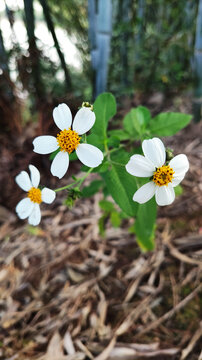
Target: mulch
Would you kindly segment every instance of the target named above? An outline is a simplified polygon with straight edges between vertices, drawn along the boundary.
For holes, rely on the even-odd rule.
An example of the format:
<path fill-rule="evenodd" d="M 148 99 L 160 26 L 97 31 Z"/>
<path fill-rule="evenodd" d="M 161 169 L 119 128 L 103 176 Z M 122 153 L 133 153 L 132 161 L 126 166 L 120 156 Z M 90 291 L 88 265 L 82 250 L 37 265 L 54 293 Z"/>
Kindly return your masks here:
<path fill-rule="evenodd" d="M 106 221 L 106 229 L 104 238 L 99 234 L 98 221 L 102 214 L 99 204 L 103 194 L 99 193 L 89 199 L 78 199 L 71 210 L 64 205 L 65 193 L 59 193 L 55 202 L 49 206 L 42 206 L 43 220 L 38 228 L 31 227 L 24 221 L 18 220 L 13 210 L 22 195 L 13 181 L 14 176 L 31 162 L 46 172 L 50 188 L 55 186 L 54 180 L 49 179 L 49 160 L 30 154 L 31 140 L 36 132 L 36 126 L 27 127 L 22 135 L 10 144 L 8 139 L 2 139 L 0 152 L 5 171 L 0 170 L 0 183 L 10 188 L 1 193 L 0 223 L 0 359 L 5 360 L 17 359 L 66 360 L 94 359 L 99 360 L 183 359 L 196 360 L 202 359 L 202 304 L 201 300 L 202 292 L 202 171 L 201 167 L 202 153 L 201 124 L 192 124 L 178 134 L 166 140 L 166 145 L 173 148 L 176 154 L 185 152 L 190 162 L 190 170 L 183 182 L 183 193 L 171 206 L 159 208 L 156 235 L 156 250 L 144 253 L 139 249 L 134 235 L 127 231 L 132 224 L 132 219 L 124 219 L 120 229 L 112 227 L 110 221 Z M 80 167 L 75 163 L 72 173 L 78 172 Z M 85 182 L 87 186 L 95 175 L 93 173 Z M 60 184 L 65 186 L 67 179 L 63 179 Z"/>

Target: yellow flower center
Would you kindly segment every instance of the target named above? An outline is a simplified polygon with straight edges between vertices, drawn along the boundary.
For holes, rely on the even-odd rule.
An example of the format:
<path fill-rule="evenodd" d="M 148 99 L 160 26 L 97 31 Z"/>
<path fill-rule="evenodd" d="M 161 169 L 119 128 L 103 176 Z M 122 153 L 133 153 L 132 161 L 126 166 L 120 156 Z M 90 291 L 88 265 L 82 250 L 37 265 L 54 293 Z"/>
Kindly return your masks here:
<path fill-rule="evenodd" d="M 28 192 L 28 199 L 29 197 L 32 202 L 40 204 L 42 201 L 41 194 L 41 190 L 38 188 L 32 187 Z"/>
<path fill-rule="evenodd" d="M 65 129 L 59 132 L 61 133 L 57 134 L 57 141 L 60 148 L 60 151 L 64 151 L 70 153 L 68 154 L 72 153 L 72 151 L 76 149 L 80 142 L 81 136 L 80 138 L 77 132 L 70 129 L 70 128 L 67 130 Z"/>
<path fill-rule="evenodd" d="M 168 183 L 172 182 L 173 177 L 174 173 L 173 169 L 168 165 L 164 165 L 161 167 L 157 168 L 153 175 L 153 181 L 157 184 L 155 185 L 161 186 L 168 185 Z"/>

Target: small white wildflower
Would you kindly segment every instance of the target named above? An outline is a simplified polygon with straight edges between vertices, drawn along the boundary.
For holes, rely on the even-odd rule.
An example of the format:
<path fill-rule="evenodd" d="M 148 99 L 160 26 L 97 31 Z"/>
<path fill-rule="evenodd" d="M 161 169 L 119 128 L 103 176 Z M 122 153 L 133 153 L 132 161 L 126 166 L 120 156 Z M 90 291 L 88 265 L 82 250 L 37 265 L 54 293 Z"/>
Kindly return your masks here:
<path fill-rule="evenodd" d="M 78 135 L 83 135 L 92 128 L 95 122 L 95 114 L 87 107 L 82 107 L 77 113 L 74 119 L 73 125 L 71 130 L 72 120 L 72 115 L 68 106 L 65 103 L 61 104 L 53 110 L 53 115 L 54 121 L 57 126 L 61 130 L 57 137 L 45 135 L 46 136 L 40 136 L 34 139 L 33 143 L 34 147 L 34 152 L 41 154 L 48 154 L 53 152 L 58 149 L 60 149 L 53 161 L 51 167 L 51 171 L 52 175 L 56 176 L 60 179 L 64 176 L 68 169 L 69 165 L 69 154 L 75 150 L 80 161 L 85 165 L 89 167 L 96 167 L 102 163 L 103 159 L 103 153 L 96 147 L 92 145 L 84 143 L 80 144 L 81 137 Z"/>
<path fill-rule="evenodd" d="M 27 192 L 27 197 L 22 200 L 17 204 L 16 209 L 17 214 L 20 219 L 24 219 L 28 218 L 29 224 L 35 226 L 39 224 L 41 219 L 41 213 L 39 204 L 42 202 L 49 204 L 55 200 L 56 194 L 54 191 L 46 187 L 41 190 L 38 188 L 40 180 L 40 174 L 37 168 L 33 165 L 29 165 L 31 179 L 26 171 L 21 171 L 19 175 L 15 177 L 16 182 L 20 188 Z"/>
<path fill-rule="evenodd" d="M 158 138 L 155 138 L 143 141 L 142 146 L 144 156 L 136 154 L 131 157 L 126 167 L 127 172 L 134 176 L 141 177 L 150 177 L 151 181 L 145 184 L 136 191 L 133 197 L 133 200 L 141 204 L 147 202 L 155 195 L 155 198 L 158 205 L 162 206 L 171 204 L 175 198 L 175 193 L 173 188 L 177 186 L 183 179 L 189 168 L 189 163 L 186 155 L 180 154 L 176 156 L 168 163 L 166 163 L 166 151 L 163 142 Z"/>

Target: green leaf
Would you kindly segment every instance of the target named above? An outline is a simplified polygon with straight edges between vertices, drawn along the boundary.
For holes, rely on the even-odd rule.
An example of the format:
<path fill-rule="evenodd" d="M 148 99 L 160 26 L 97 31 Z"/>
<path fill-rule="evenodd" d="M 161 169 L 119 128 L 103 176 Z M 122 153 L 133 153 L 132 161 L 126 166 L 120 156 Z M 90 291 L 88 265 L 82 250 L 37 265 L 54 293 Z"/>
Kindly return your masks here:
<path fill-rule="evenodd" d="M 130 138 L 138 138 L 140 134 L 141 135 L 145 133 L 145 129 L 151 118 L 151 117 L 150 113 L 148 109 L 142 106 L 139 106 L 139 107 L 132 109 L 131 110 L 125 117 L 123 121 L 124 128 L 126 132 L 130 135 Z"/>
<path fill-rule="evenodd" d="M 117 165 L 112 164 L 110 170 L 102 174 L 107 186 L 109 192 L 115 201 L 119 206 L 127 215 L 132 216 L 136 215 L 138 205 L 132 199 L 134 193 L 137 189 L 135 181 L 133 176 L 127 173 L 123 166 Z"/>
<path fill-rule="evenodd" d="M 155 246 L 154 238 L 155 234 L 155 225 L 157 213 L 157 207 L 154 196 L 151 200 L 143 204 L 139 205 L 137 216 L 134 227 L 137 238 L 137 241 L 142 250 L 153 250 Z"/>
<path fill-rule="evenodd" d="M 120 144 L 120 139 L 116 136 L 111 136 L 108 140 L 108 147 L 111 148 L 118 148 Z"/>
<path fill-rule="evenodd" d="M 82 197 L 89 197 L 93 195 L 99 191 L 99 190 L 103 185 L 103 181 L 101 180 L 95 180 L 93 181 L 92 181 L 90 185 L 83 188 L 82 191 Z"/>
<path fill-rule="evenodd" d="M 129 134 L 123 130 L 119 129 L 113 129 L 115 130 L 110 130 L 109 132 L 109 136 L 114 136 L 118 137 L 120 141 L 124 141 L 129 139 Z"/>
<path fill-rule="evenodd" d="M 111 212 L 110 216 L 110 220 L 113 227 L 118 228 L 121 224 L 121 219 L 120 214 L 116 211 L 112 211 L 114 212 Z"/>
<path fill-rule="evenodd" d="M 151 114 L 150 112 L 146 107 L 142 106 L 138 106 L 136 110 L 137 110 L 137 116 L 142 127 L 146 127 L 149 122 L 150 122 L 151 118 Z"/>
<path fill-rule="evenodd" d="M 187 114 L 177 113 L 172 112 L 168 112 L 166 113 L 162 113 L 153 118 L 149 124 L 149 128 L 150 132 L 152 135 L 163 136 L 169 136 L 173 135 L 188 125 L 191 120 L 192 116 Z"/>
<path fill-rule="evenodd" d="M 105 172 L 107 171 L 109 166 L 109 162 L 105 160 L 98 166 L 96 167 L 92 170 L 92 173 L 100 173 Z M 89 169 L 89 167 L 88 167 L 84 165 L 83 165 L 81 169 L 81 171 L 87 172 Z"/>
<path fill-rule="evenodd" d="M 99 218 L 98 222 L 99 232 L 101 236 L 104 236 L 105 234 L 105 226 L 106 214 L 105 214 Z"/>
<path fill-rule="evenodd" d="M 108 124 L 108 122 L 116 113 L 116 101 L 114 97 L 111 93 L 101 93 L 97 98 L 94 104 L 94 111 L 96 116 L 96 120 L 91 132 L 91 133 L 96 135 L 101 139 L 104 141 L 107 137 L 106 132 Z"/>
<path fill-rule="evenodd" d="M 181 185 L 177 185 L 174 189 L 175 191 L 175 195 L 178 196 L 179 196 L 183 193 L 183 189 Z"/>
<path fill-rule="evenodd" d="M 101 138 L 97 135 L 93 133 L 91 134 L 87 137 L 87 143 L 93 145 L 97 147 L 102 151 L 104 150 L 104 148 L 103 139 Z"/>
<path fill-rule="evenodd" d="M 114 211 L 114 206 L 112 202 L 105 200 L 101 200 L 99 203 L 100 208 L 105 211 L 107 212 L 111 212 Z"/>
<path fill-rule="evenodd" d="M 123 149 L 124 148 L 121 148 L 119 149 L 110 155 L 112 161 L 118 162 L 119 163 L 123 165 L 126 165 L 128 162 L 130 158 L 131 154 Z M 125 169 L 123 166 L 123 171 L 125 171 Z M 132 154 L 133 155 L 134 153 L 134 149 Z"/>

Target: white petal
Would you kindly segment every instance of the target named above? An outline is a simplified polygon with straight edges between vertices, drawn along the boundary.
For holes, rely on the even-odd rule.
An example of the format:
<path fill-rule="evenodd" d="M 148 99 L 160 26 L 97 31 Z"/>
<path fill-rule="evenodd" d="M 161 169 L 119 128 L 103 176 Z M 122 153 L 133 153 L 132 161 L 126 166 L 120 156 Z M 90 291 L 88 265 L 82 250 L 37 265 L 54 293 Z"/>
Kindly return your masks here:
<path fill-rule="evenodd" d="M 58 149 L 59 145 L 58 146 L 57 140 L 54 136 L 44 135 L 45 136 L 40 136 L 35 138 L 33 142 L 34 147 L 33 151 L 40 154 L 48 154 L 53 152 Z"/>
<path fill-rule="evenodd" d="M 154 139 L 145 140 L 143 141 L 142 146 L 143 152 L 146 157 L 151 161 L 152 161 L 155 166 L 157 168 L 162 166 L 165 162 L 166 158 L 166 154 L 164 145 L 162 141 L 158 138 L 152 138 Z"/>
<path fill-rule="evenodd" d="M 57 176 L 60 179 L 64 176 L 67 171 L 69 164 L 69 156 L 67 152 L 59 151 L 55 157 L 52 163 L 51 168 L 51 172 L 53 176 Z"/>
<path fill-rule="evenodd" d="M 31 225 L 36 226 L 40 223 L 41 219 L 41 213 L 40 209 L 39 204 L 35 203 L 31 214 L 30 215 L 28 219 L 28 223 Z"/>
<path fill-rule="evenodd" d="M 152 181 L 150 182 L 145 184 L 136 191 L 133 197 L 133 200 L 141 204 L 142 204 L 148 201 L 154 196 L 156 188 L 156 185 Z"/>
<path fill-rule="evenodd" d="M 31 165 L 29 165 L 29 167 L 31 178 L 32 186 L 36 188 L 38 188 L 38 187 L 40 180 L 40 174 L 38 170 L 35 166 Z"/>
<path fill-rule="evenodd" d="M 185 174 L 181 175 L 183 176 L 174 177 L 176 176 L 173 177 L 171 184 L 174 188 L 175 187 L 178 185 L 179 185 L 179 184 L 184 178 Z"/>
<path fill-rule="evenodd" d="M 172 159 L 169 164 L 170 166 L 174 171 L 175 172 L 174 177 L 177 177 L 185 175 L 189 168 L 189 162 L 186 155 L 182 154 L 179 154 Z"/>
<path fill-rule="evenodd" d="M 166 185 L 164 186 L 158 187 L 160 186 L 156 186 L 156 190 L 155 195 L 156 201 L 159 206 L 162 206 L 169 205 L 174 201 L 175 197 L 175 193 L 173 188 L 170 182 L 166 187 Z"/>
<path fill-rule="evenodd" d="M 73 130 L 77 132 L 80 136 L 81 135 L 85 133 L 91 129 L 95 122 L 95 113 L 88 108 L 84 107 L 77 112 L 77 113 L 74 119 L 73 124 Z"/>
<path fill-rule="evenodd" d="M 70 128 L 72 123 L 72 116 L 71 112 L 69 108 L 66 104 L 63 103 L 59 105 L 55 109 L 54 107 L 53 114 L 54 121 L 58 128 L 62 130 Z"/>
<path fill-rule="evenodd" d="M 55 199 L 56 195 L 55 191 L 52 190 L 48 188 L 43 188 L 42 192 L 41 193 L 42 197 L 42 201 L 48 204 L 51 204 Z"/>
<path fill-rule="evenodd" d="M 24 219 L 28 217 L 31 213 L 33 209 L 34 205 L 34 204 L 28 197 L 22 200 L 17 204 L 16 209 L 17 214 L 20 219 Z"/>
<path fill-rule="evenodd" d="M 148 177 L 152 176 L 154 171 L 155 171 L 155 167 L 152 162 L 145 157 L 141 155 L 136 154 L 132 156 L 126 166 L 126 171 L 132 175 L 140 177 Z"/>
<path fill-rule="evenodd" d="M 88 144 L 79 144 L 76 150 L 76 153 L 80 161 L 85 165 L 89 167 L 96 167 L 100 165 L 102 163 L 103 159 L 103 153 L 96 147 L 92 145 Z"/>
<path fill-rule="evenodd" d="M 15 180 L 19 187 L 23 189 L 25 191 L 29 191 L 31 189 L 32 185 L 30 179 L 30 178 L 27 172 L 23 171 L 22 170 L 20 174 L 16 176 Z"/>

